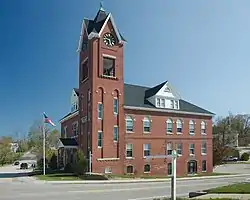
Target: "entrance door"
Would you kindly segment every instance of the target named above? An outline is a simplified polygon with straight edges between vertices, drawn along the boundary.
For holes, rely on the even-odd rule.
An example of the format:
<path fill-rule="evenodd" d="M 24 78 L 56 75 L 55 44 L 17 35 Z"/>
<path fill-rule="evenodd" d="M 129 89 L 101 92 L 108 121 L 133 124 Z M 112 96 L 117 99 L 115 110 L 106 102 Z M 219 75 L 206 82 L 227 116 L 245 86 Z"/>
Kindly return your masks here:
<path fill-rule="evenodd" d="M 187 164 L 187 168 L 188 174 L 196 174 L 197 172 L 197 161 L 193 160 L 189 161 Z"/>

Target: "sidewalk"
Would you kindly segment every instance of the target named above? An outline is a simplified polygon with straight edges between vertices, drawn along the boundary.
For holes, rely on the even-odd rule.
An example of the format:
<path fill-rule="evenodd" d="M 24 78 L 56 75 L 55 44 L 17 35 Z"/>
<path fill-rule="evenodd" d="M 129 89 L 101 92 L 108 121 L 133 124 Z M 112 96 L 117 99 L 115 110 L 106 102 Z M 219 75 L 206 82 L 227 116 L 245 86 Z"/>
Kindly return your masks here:
<path fill-rule="evenodd" d="M 131 179 L 107 180 L 88 180 L 70 181 L 51 181 L 35 180 L 38 182 L 42 182 L 50 184 L 112 184 L 131 183 L 141 183 L 160 182 L 167 182 L 171 180 L 170 178 L 162 179 Z M 235 175 L 231 175 L 213 176 L 201 176 L 191 177 L 177 178 L 177 180 L 184 180 L 182 181 L 189 180 L 208 179 L 210 179 L 226 178 L 237 177 L 243 177 L 250 176 L 250 174 L 239 174 Z"/>

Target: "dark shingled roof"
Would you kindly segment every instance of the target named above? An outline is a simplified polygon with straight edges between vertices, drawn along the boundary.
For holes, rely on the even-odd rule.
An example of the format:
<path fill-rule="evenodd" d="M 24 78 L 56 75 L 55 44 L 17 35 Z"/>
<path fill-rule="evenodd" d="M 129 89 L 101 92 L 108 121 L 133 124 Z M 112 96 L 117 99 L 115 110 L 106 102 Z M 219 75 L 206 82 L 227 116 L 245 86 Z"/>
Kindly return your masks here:
<path fill-rule="evenodd" d="M 102 28 L 105 21 L 108 16 L 108 12 L 107 14 L 106 11 L 102 9 L 99 9 L 99 10 L 95 18 L 93 19 L 95 20 L 91 20 L 86 18 L 85 17 L 84 22 L 87 28 L 87 33 L 90 34 L 91 32 L 98 33 L 100 32 L 101 28 Z M 120 31 L 118 30 L 119 33 L 122 41 L 126 42 L 125 38 L 121 35 Z"/>
<path fill-rule="evenodd" d="M 75 88 L 74 89 L 74 90 L 77 95 L 78 97 L 79 95 L 79 89 Z"/>
<path fill-rule="evenodd" d="M 78 146 L 78 144 L 75 138 L 60 138 L 59 140 L 61 141 L 64 146 Z"/>
<path fill-rule="evenodd" d="M 156 94 L 164 85 L 168 81 L 166 81 L 152 88 L 141 86 L 128 84 L 124 84 L 124 105 L 127 106 L 141 107 L 158 109 L 161 110 L 165 108 L 157 108 L 149 102 L 146 98 L 150 97 Z M 180 107 L 179 111 L 190 112 L 205 114 L 209 114 L 213 115 L 215 113 L 213 113 L 195 105 L 188 102 L 184 100 L 180 99 L 179 101 L 179 105 Z M 172 110 L 170 109 L 165 109 L 168 110 Z"/>
<path fill-rule="evenodd" d="M 167 81 L 164 82 L 152 88 L 147 87 L 143 86 L 128 84 L 124 84 L 124 105 L 126 106 L 141 107 L 148 108 L 152 108 L 161 110 L 165 108 L 162 108 L 157 108 L 146 99 L 156 94 L 167 82 Z M 181 99 L 179 101 L 179 111 L 190 112 L 194 113 L 207 114 L 214 115 L 214 113 L 213 113 L 193 104 Z M 70 113 L 69 113 L 61 119 L 61 120 L 69 116 L 74 113 Z M 166 108 L 164 109 L 167 110 L 172 110 L 170 109 Z M 78 111 L 73 112 L 75 113 L 76 112 Z"/>

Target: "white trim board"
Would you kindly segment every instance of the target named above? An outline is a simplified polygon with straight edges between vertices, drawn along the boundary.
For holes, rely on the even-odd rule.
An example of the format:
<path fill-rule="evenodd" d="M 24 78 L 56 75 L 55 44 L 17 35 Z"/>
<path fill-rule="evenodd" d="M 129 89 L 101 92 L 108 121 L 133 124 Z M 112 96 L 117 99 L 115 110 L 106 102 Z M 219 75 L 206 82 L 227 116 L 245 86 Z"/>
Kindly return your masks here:
<path fill-rule="evenodd" d="M 79 111 L 77 111 L 73 113 L 59 121 L 61 123 L 62 123 L 68 120 L 68 119 L 72 119 L 70 118 L 77 116 L 79 113 Z"/>
<path fill-rule="evenodd" d="M 204 116 L 208 116 L 212 117 L 216 114 L 201 113 L 191 112 L 176 110 L 168 110 L 164 109 L 148 108 L 143 107 L 129 106 L 124 106 L 124 109 L 135 110 L 147 111 L 160 112 L 170 113 L 183 114 L 193 115 Z"/>

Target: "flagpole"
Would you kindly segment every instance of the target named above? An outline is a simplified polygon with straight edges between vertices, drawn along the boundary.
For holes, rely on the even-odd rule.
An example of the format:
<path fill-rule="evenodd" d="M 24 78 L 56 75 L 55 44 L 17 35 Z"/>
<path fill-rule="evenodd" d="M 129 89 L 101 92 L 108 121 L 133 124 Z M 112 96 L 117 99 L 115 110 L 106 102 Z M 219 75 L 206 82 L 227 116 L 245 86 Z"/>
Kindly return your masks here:
<path fill-rule="evenodd" d="M 45 121 L 43 118 L 43 175 L 47 174 L 46 173 L 46 159 L 45 156 L 46 158 L 45 147 L 45 141 L 46 143 L 45 136 Z"/>

